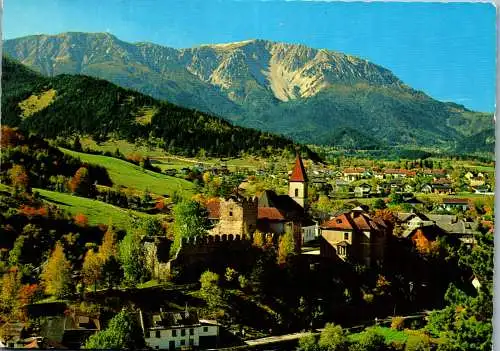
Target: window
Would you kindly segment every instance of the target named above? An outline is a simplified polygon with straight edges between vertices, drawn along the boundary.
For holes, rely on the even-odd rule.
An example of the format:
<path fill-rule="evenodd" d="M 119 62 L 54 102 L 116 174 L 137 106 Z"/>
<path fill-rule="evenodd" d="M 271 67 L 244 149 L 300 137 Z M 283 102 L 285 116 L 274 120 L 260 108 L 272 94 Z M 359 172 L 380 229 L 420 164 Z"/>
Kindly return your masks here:
<path fill-rule="evenodd" d="M 181 329 L 181 336 L 185 336 L 186 334 L 186 330 L 185 329 Z"/>
<path fill-rule="evenodd" d="M 342 222 L 342 220 L 341 219 L 337 219 L 336 222 L 337 224 L 341 224 Z"/>
<path fill-rule="evenodd" d="M 349 233 L 344 233 L 344 240 L 348 241 L 349 239 Z"/>
<path fill-rule="evenodd" d="M 172 330 L 172 337 L 176 337 L 177 335 L 177 330 Z"/>
<path fill-rule="evenodd" d="M 161 333 L 160 330 L 157 330 L 156 333 L 156 338 L 160 338 L 161 337 Z"/>
<path fill-rule="evenodd" d="M 194 335 L 194 328 L 191 328 L 190 331 L 190 335 Z"/>
<path fill-rule="evenodd" d="M 208 332 L 208 327 L 203 327 L 203 331 L 204 333 Z"/>
<path fill-rule="evenodd" d="M 341 245 L 337 246 L 337 251 L 340 256 L 345 256 L 346 254 L 346 247 L 344 246 L 339 246 Z"/>
<path fill-rule="evenodd" d="M 295 197 L 298 197 L 299 195 L 299 191 L 296 187 L 295 192 Z"/>
<path fill-rule="evenodd" d="M 155 350 L 156 348 L 158 351 L 159 347 L 160 346 L 155 346 Z"/>
<path fill-rule="evenodd" d="M 180 343 L 183 347 L 185 344 L 185 340 L 184 339 L 180 341 Z"/>
<path fill-rule="evenodd" d="M 189 345 L 193 346 L 194 344 L 194 339 L 189 339 Z"/>
<path fill-rule="evenodd" d="M 229 211 L 229 216 L 233 216 L 233 212 L 231 211 Z"/>

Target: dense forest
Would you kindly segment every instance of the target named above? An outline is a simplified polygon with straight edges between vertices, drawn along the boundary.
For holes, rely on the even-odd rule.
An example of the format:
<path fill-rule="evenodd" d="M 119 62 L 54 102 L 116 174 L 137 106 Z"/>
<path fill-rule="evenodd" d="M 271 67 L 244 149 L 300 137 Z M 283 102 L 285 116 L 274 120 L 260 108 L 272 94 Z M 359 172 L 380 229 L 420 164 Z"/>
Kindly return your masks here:
<path fill-rule="evenodd" d="M 59 75 L 53 78 L 43 77 L 4 56 L 3 67 L 2 88 L 5 93 L 2 100 L 3 123 L 23 130 L 36 133 L 42 137 L 51 138 L 58 136 L 90 135 L 97 141 L 103 141 L 111 136 L 132 142 L 142 139 L 149 141 L 173 153 L 191 156 L 203 148 L 209 156 L 236 156 L 243 151 L 251 154 L 268 155 L 279 149 L 293 151 L 296 145 L 287 138 L 249 128 L 237 127 L 222 119 L 197 111 L 176 106 L 167 102 L 161 102 L 145 95 L 119 87 L 106 81 L 84 76 Z M 307 147 L 303 147 L 303 153 L 311 157 L 315 156 Z"/>

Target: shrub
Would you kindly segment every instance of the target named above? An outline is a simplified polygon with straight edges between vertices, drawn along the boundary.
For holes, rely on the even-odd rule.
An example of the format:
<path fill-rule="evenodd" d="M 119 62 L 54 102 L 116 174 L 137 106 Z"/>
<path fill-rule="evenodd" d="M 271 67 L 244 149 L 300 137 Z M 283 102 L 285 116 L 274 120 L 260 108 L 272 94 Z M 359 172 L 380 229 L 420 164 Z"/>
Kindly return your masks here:
<path fill-rule="evenodd" d="M 396 317 L 392 317 L 391 324 L 391 328 L 397 330 L 403 330 L 404 326 L 404 318 L 400 316 L 394 316 Z"/>

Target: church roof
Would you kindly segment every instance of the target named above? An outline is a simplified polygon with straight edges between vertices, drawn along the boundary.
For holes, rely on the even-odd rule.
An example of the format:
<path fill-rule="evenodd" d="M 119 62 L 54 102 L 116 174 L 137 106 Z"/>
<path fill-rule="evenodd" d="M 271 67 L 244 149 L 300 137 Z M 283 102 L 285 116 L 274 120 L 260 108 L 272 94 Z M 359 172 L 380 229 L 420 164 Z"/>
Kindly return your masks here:
<path fill-rule="evenodd" d="M 299 154 L 297 152 L 297 154 L 294 167 L 292 173 L 290 177 L 290 181 L 295 182 L 307 182 L 308 180 L 304 165 L 303 164 L 302 160 Z"/>

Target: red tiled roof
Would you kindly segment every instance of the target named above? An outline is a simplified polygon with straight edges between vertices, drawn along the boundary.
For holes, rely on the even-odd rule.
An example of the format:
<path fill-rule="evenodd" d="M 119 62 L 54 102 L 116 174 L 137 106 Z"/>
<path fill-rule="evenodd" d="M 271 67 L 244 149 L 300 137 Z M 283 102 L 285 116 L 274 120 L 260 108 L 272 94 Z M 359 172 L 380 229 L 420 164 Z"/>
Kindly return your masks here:
<path fill-rule="evenodd" d="M 325 222 L 321 227 L 329 229 L 340 229 L 353 230 L 353 227 L 350 221 L 347 217 L 346 214 L 342 214 L 338 216 L 337 216 L 332 219 Z"/>
<path fill-rule="evenodd" d="M 207 202 L 206 205 L 208 212 L 208 218 L 211 219 L 216 219 L 220 218 L 220 201 L 217 199 L 212 199 Z"/>
<path fill-rule="evenodd" d="M 297 153 L 295 164 L 292 173 L 290 177 L 290 181 L 299 182 L 306 182 L 307 180 L 307 175 L 301 158 L 299 154 Z"/>
<path fill-rule="evenodd" d="M 285 220 L 285 218 L 283 215 L 277 208 L 273 207 L 259 207 L 258 210 L 258 219 L 277 220 Z"/>
<path fill-rule="evenodd" d="M 386 227 L 385 222 L 373 219 L 365 213 L 358 211 L 351 211 L 351 212 L 342 214 L 324 223 L 321 227 L 327 229 L 352 230 L 358 230 L 362 231 L 377 230 L 382 229 L 379 227 Z"/>

